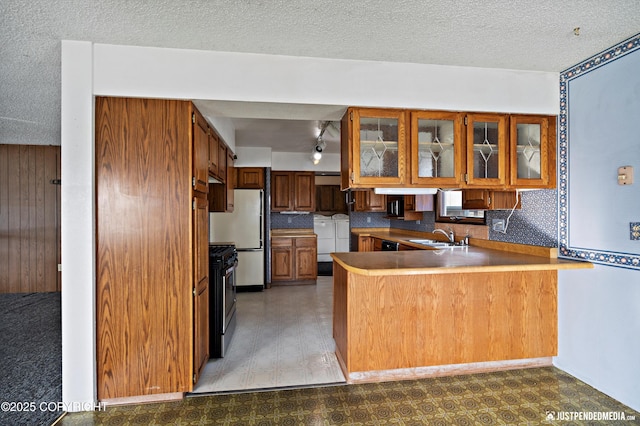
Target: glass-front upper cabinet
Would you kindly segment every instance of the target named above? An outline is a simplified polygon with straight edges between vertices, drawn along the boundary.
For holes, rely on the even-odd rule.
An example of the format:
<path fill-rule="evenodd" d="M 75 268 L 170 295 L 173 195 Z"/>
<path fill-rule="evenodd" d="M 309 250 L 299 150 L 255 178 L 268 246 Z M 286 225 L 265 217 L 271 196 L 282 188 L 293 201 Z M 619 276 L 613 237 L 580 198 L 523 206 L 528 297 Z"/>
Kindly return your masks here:
<path fill-rule="evenodd" d="M 404 110 L 367 109 L 360 108 L 353 108 L 348 110 L 346 115 L 350 142 L 349 152 L 349 178 L 348 187 L 367 187 L 399 185 L 404 183 L 405 167 L 405 143 L 406 137 L 405 118 L 406 114 Z M 343 147 L 343 163 L 344 161 L 344 145 Z M 345 183 L 343 179 L 343 189 L 345 189 Z M 342 168 L 344 171 L 345 163 Z"/>
<path fill-rule="evenodd" d="M 506 186 L 507 172 L 507 158 L 508 116 L 499 114 L 468 114 L 466 118 L 467 132 L 467 144 L 466 155 L 467 169 L 465 177 L 468 186 L 480 186 L 485 188 L 502 187 Z"/>
<path fill-rule="evenodd" d="M 464 156 L 463 143 L 463 114 L 454 112 L 430 111 L 412 111 L 411 116 L 411 184 L 445 186 L 450 185 L 457 186 L 461 181 L 463 173 L 463 160 Z"/>
<path fill-rule="evenodd" d="M 543 116 L 534 116 L 512 115 L 510 119 L 510 162 L 511 166 L 510 181 L 510 186 L 524 187 L 551 188 L 555 187 L 555 117 Z"/>

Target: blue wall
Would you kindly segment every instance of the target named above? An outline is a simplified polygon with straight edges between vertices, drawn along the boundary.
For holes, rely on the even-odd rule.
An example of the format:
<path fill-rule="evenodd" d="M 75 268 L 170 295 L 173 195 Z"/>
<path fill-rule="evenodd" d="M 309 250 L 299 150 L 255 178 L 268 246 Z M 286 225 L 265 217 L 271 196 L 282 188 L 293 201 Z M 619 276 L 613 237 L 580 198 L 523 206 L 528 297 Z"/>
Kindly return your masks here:
<path fill-rule="evenodd" d="M 640 115 L 640 34 L 579 63 L 560 74 L 559 174 L 559 232 L 560 252 L 566 256 L 582 257 L 606 264 L 591 270 L 559 271 L 558 330 L 559 352 L 554 361 L 555 365 L 636 410 L 640 410 L 640 288 L 640 269 L 629 269 L 640 250 L 640 241 L 630 241 L 629 221 L 640 221 L 640 180 L 630 187 L 617 186 L 616 174 L 618 166 L 631 165 L 640 171 L 640 137 L 638 132 Z"/>

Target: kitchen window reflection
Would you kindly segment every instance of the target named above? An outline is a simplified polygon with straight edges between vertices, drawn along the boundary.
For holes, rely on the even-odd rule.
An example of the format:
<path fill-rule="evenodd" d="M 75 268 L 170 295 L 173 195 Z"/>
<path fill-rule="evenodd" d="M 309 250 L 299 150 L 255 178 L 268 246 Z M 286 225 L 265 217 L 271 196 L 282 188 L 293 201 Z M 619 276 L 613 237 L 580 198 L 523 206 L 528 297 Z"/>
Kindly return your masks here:
<path fill-rule="evenodd" d="M 475 210 L 463 209 L 462 204 L 462 190 L 439 190 L 437 195 L 436 222 L 445 222 L 485 224 L 485 210 Z"/>

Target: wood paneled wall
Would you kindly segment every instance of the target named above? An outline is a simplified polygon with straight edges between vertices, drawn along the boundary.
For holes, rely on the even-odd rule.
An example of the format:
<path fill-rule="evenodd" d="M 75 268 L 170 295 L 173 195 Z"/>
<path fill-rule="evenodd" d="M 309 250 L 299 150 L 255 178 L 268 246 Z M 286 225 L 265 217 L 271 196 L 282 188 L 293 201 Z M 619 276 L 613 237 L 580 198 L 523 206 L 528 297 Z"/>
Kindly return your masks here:
<path fill-rule="evenodd" d="M 0 293 L 60 292 L 60 274 L 57 266 L 60 262 L 60 185 L 50 181 L 60 180 L 60 146 L 13 145 L 0 145 Z"/>

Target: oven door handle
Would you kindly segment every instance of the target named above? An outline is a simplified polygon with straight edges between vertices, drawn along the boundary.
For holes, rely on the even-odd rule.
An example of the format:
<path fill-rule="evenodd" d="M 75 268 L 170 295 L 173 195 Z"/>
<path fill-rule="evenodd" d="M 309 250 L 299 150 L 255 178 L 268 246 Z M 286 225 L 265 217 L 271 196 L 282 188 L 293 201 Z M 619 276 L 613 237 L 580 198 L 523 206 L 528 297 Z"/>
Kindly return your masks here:
<path fill-rule="evenodd" d="M 224 275 L 225 281 L 226 279 L 226 277 L 233 273 L 236 268 L 237 264 L 237 260 L 234 264 L 227 269 L 225 270 Z"/>

